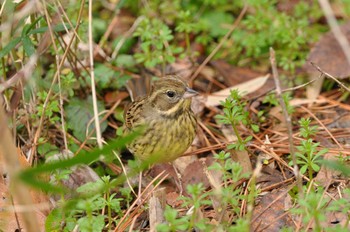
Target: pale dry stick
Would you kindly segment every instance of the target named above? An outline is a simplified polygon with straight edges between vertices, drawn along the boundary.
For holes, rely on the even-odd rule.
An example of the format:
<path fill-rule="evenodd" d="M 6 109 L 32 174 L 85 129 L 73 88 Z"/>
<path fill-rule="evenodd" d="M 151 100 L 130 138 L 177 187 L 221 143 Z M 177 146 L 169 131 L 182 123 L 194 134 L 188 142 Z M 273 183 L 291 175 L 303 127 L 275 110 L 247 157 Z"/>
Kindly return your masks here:
<path fill-rule="evenodd" d="M 303 88 L 308 85 L 309 85 L 318 80 L 323 76 L 321 74 L 320 76 L 307 82 L 297 86 L 289 88 L 283 89 L 282 92 L 283 93 L 297 90 L 301 88 Z"/>
<path fill-rule="evenodd" d="M 135 196 L 137 197 L 137 195 L 133 188 L 132 187 L 126 171 L 125 167 L 120 158 L 118 154 L 114 151 L 112 151 L 115 156 L 118 160 L 122 168 L 123 172 L 125 175 L 127 183 L 129 187 Z"/>
<path fill-rule="evenodd" d="M 300 106 L 300 108 L 307 112 L 310 115 L 320 124 L 329 135 L 332 139 L 337 145 L 341 150 L 345 150 L 344 149 L 340 143 L 336 140 L 332 134 L 324 124 L 309 110 L 305 107 L 304 106 Z"/>
<path fill-rule="evenodd" d="M 133 232 L 135 230 L 133 230 L 135 223 L 137 219 L 137 217 L 134 217 L 130 226 L 129 231 L 129 232 Z"/>
<path fill-rule="evenodd" d="M 59 69 L 57 69 L 58 75 L 58 79 L 57 77 L 58 82 L 59 92 L 60 112 L 61 116 L 61 120 L 62 130 L 61 130 L 63 137 L 65 150 L 68 150 L 68 146 L 67 137 L 65 126 L 64 112 L 63 105 L 63 99 L 61 85 L 61 77 L 60 79 L 61 74 L 61 70 Z M 52 30 L 51 24 L 49 22 L 48 24 L 49 30 L 52 43 L 55 53 L 56 67 L 58 67 L 60 62 L 59 63 L 58 49 L 54 41 L 54 36 Z M 48 14 L 45 0 L 43 1 L 43 5 L 45 16 L 47 20 L 49 19 L 49 15 Z"/>
<path fill-rule="evenodd" d="M 125 42 L 127 38 L 131 36 L 131 34 L 135 31 L 137 27 L 145 18 L 144 16 L 141 16 L 137 18 L 131 27 L 122 37 L 115 47 L 113 52 L 111 56 L 111 60 L 114 60 L 117 56 L 122 46 Z"/>
<path fill-rule="evenodd" d="M 74 27 L 70 19 L 66 13 L 64 9 L 60 0 L 56 0 L 56 5 L 57 3 L 59 7 L 64 16 L 71 27 L 71 28 L 75 28 Z M 83 40 L 79 37 L 79 36 L 77 32 L 78 31 L 73 30 L 73 32 L 78 40 L 81 41 Z M 63 20 L 61 20 L 62 24 L 65 28 L 66 29 L 66 33 L 69 34 L 69 30 L 66 27 Z M 62 19 L 62 17 L 59 18 Z"/>
<path fill-rule="evenodd" d="M 4 0 L 4 1 L 1 6 L 0 12 L 0 16 L 1 16 L 7 1 L 8 0 Z"/>
<path fill-rule="evenodd" d="M 292 157 L 293 167 L 294 165 L 293 171 L 296 177 L 297 184 L 299 193 L 302 198 L 303 194 L 303 190 L 302 185 L 301 174 L 298 167 L 295 152 L 293 137 L 293 133 L 291 119 L 290 115 L 288 113 L 285 102 L 284 101 L 282 95 L 282 90 L 276 65 L 275 52 L 271 46 L 270 49 L 270 61 L 272 68 L 273 76 L 276 88 L 276 94 L 279 100 L 280 105 L 282 109 L 283 115 L 286 122 L 287 129 L 289 141 L 289 147 L 290 153 Z"/>
<path fill-rule="evenodd" d="M 253 171 L 252 175 L 247 184 L 247 186 L 244 191 L 244 195 L 248 197 L 247 198 L 248 200 L 244 199 L 243 198 L 240 210 L 240 217 L 243 217 L 244 213 L 245 215 L 245 210 L 243 209 L 247 208 L 247 212 L 246 214 L 249 219 L 250 223 L 251 223 L 252 212 L 253 208 L 253 201 L 248 202 L 248 201 L 249 199 L 249 194 L 251 194 L 253 192 L 254 195 L 256 184 L 256 180 L 257 176 L 261 173 L 262 165 L 261 161 L 258 160 L 255 168 Z M 248 189 L 249 185 L 251 187 L 253 186 L 253 188 L 251 188 L 251 192 L 249 193 L 248 194 Z"/>
<path fill-rule="evenodd" d="M 325 15 L 327 22 L 328 23 L 335 38 L 339 44 L 343 51 L 347 59 L 348 63 L 349 66 L 350 64 L 350 46 L 349 42 L 344 34 L 341 30 L 338 24 L 333 11 L 328 0 L 318 0 L 319 3 Z"/>
<path fill-rule="evenodd" d="M 330 74 L 322 70 L 319 66 L 312 62 L 311 63 L 321 74 L 322 76 L 322 74 L 329 78 L 331 78 L 333 80 L 343 88 L 349 92 L 350 92 L 350 89 L 341 82 L 336 78 Z"/>
<path fill-rule="evenodd" d="M 67 46 L 66 50 L 65 50 L 56 72 L 55 73 L 50 87 L 43 105 L 43 112 L 46 110 L 50 96 L 51 96 L 53 90 L 53 86 L 56 82 L 58 77 L 59 71 L 57 70 L 60 70 L 66 58 L 72 44 L 75 39 L 75 34 L 73 34 L 73 35 Z M 42 114 L 40 118 L 38 127 L 35 133 L 33 143 L 34 144 L 33 153 L 33 155 L 36 148 L 38 138 L 39 139 L 42 128 L 45 115 L 46 114 Z M 82 0 L 80 7 L 80 9 L 77 22 L 78 20 L 79 22 L 82 16 L 83 8 L 85 1 L 86 0 Z M 78 30 L 80 24 L 76 24 L 78 25 L 72 30 Z M 47 21 L 49 26 L 51 21 Z M 32 159 L 28 162 L 32 163 Z M 50 29 L 52 27 L 49 27 L 49 31 Z M 52 33 L 52 32 L 53 31 L 49 32 Z"/>
<path fill-rule="evenodd" d="M 320 76 L 307 82 L 300 85 L 289 88 L 288 88 L 281 90 L 282 92 L 283 93 L 297 90 L 301 88 L 303 88 L 308 85 L 309 85 L 318 80 L 323 76 L 321 74 Z M 264 93 L 261 94 L 253 98 L 254 99 L 260 98 L 261 97 L 265 95 L 272 94 L 276 93 L 275 87 L 272 87 L 272 88 Z"/>
<path fill-rule="evenodd" d="M 133 203 L 128 209 L 124 215 L 119 221 L 115 229 L 115 231 L 119 231 L 117 229 L 120 227 L 127 216 L 134 208 L 135 207 L 135 209 L 140 208 L 141 206 L 155 189 L 168 177 L 168 174 L 167 174 L 159 180 L 159 181 L 148 193 L 147 192 L 151 185 L 157 181 L 165 172 L 166 171 L 163 171 L 159 174 L 158 174 L 142 192 L 141 195 L 139 195 L 137 199 L 135 199 Z M 142 195 L 144 195 L 146 192 L 147 194 L 143 200 L 142 198 L 141 200 Z M 137 205 L 137 204 L 139 205 L 137 207 L 134 206 Z M 139 204 L 137 203 L 141 203 Z"/>
<path fill-rule="evenodd" d="M 89 17 L 88 30 L 89 50 L 90 69 L 91 83 L 92 96 L 93 106 L 94 115 L 95 121 L 95 125 L 97 141 L 99 148 L 102 148 L 102 138 L 100 125 L 98 115 L 99 115 L 97 105 L 97 98 L 96 94 L 95 77 L 94 66 L 94 62 L 93 51 L 94 53 L 93 46 L 92 25 L 92 19 L 93 21 L 92 14 L 92 4 L 93 0 L 89 0 L 88 19 Z"/>
<path fill-rule="evenodd" d="M 228 39 L 229 37 L 232 33 L 238 26 L 246 12 L 248 8 L 248 6 L 249 5 L 245 4 L 237 19 L 236 19 L 234 23 L 230 29 L 225 35 L 220 42 L 210 54 L 197 69 L 194 74 L 190 77 L 190 82 L 192 82 L 202 70 L 204 67 L 213 57 L 219 50 L 222 46 Z"/>
<path fill-rule="evenodd" d="M 22 181 L 18 179 L 18 174 L 21 170 L 21 165 L 19 165 L 17 150 L 14 142 L 12 138 L 11 132 L 8 127 L 8 121 L 2 106 L 2 99 L 0 96 L 0 129 L 1 133 L 0 146 L 0 156 L 3 156 L 0 159 L 4 164 L 8 173 L 11 182 L 10 191 L 18 203 L 21 207 L 33 205 L 31 196 L 28 195 L 29 191 Z M 37 219 L 34 208 L 32 208 L 32 211 L 25 211 L 19 213 L 22 217 L 26 231 L 30 232 L 34 232 L 38 230 L 39 226 Z M 19 231 L 23 228 L 18 228 Z"/>

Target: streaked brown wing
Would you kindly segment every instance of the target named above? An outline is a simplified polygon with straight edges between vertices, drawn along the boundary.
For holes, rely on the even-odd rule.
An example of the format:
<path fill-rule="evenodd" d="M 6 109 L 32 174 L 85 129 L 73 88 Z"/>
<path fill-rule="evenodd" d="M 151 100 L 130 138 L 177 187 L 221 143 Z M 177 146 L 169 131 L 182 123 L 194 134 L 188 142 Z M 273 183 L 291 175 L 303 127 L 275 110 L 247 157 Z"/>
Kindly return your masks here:
<path fill-rule="evenodd" d="M 125 124 L 126 128 L 131 129 L 139 122 L 141 114 L 142 114 L 144 103 L 146 97 L 142 97 L 140 98 L 128 105 L 124 112 L 124 114 Z"/>

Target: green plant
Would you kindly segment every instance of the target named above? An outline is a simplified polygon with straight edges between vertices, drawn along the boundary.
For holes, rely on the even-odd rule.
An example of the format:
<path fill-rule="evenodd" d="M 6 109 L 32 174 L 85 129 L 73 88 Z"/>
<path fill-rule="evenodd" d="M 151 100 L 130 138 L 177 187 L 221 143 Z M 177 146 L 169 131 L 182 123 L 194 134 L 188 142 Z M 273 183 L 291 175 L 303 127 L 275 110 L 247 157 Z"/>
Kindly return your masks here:
<path fill-rule="evenodd" d="M 247 199 L 242 193 L 242 187 L 237 185 L 241 179 L 248 178 L 250 174 L 246 173 L 244 175 L 242 167 L 239 163 L 233 161 L 230 157 L 230 153 L 225 153 L 223 150 L 219 153 L 214 155 L 215 161 L 208 169 L 218 172 L 222 174 L 222 187 L 214 191 L 212 195 L 219 199 L 220 204 L 220 208 L 222 209 L 220 218 L 224 218 L 224 216 L 229 210 L 230 214 L 239 215 L 241 201 Z M 234 230 L 238 224 L 235 226 L 231 226 L 231 222 L 223 221 L 219 223 L 225 227 L 230 228 Z M 246 220 L 246 218 L 240 218 L 242 222 Z M 236 228 L 241 228 L 240 226 Z M 249 227 L 245 227 L 246 229 Z"/>
<path fill-rule="evenodd" d="M 324 154 L 328 152 L 328 149 L 323 149 L 319 150 L 320 143 L 315 143 L 310 137 L 317 133 L 317 126 L 310 126 L 310 119 L 300 119 L 299 123 L 301 127 L 300 131 L 300 135 L 307 139 L 301 141 L 301 145 L 296 147 L 298 151 L 295 153 L 297 160 L 296 160 L 298 165 L 301 165 L 300 171 L 303 175 L 308 170 L 308 176 L 312 181 L 314 172 L 318 172 L 320 169 L 321 159 Z M 290 161 L 290 166 L 292 163 Z"/>
<path fill-rule="evenodd" d="M 228 145 L 228 149 L 244 150 L 246 145 L 252 138 L 252 136 L 248 136 L 247 138 L 243 139 L 238 131 L 238 127 L 241 123 L 245 126 L 250 126 L 254 131 L 258 131 L 259 127 L 256 125 L 251 123 L 249 116 L 249 112 L 245 109 L 246 105 L 246 101 L 243 101 L 237 90 L 232 90 L 230 96 L 226 98 L 224 102 L 220 102 L 223 107 L 223 115 L 217 115 L 216 118 L 219 123 L 231 125 L 237 138 L 237 143 Z"/>
<path fill-rule="evenodd" d="M 132 35 L 140 37 L 141 42 L 140 47 L 142 51 L 134 55 L 135 59 L 138 63 L 142 63 L 149 68 L 161 64 L 164 72 L 167 63 L 171 63 L 175 62 L 175 55 L 181 52 L 182 48 L 170 44 L 174 37 L 172 34 L 172 32 L 168 26 L 158 19 L 149 19 L 147 18 L 142 21 L 137 29 Z"/>
<path fill-rule="evenodd" d="M 306 224 L 310 222 L 312 220 L 314 220 L 315 224 L 314 231 L 322 231 L 322 227 L 321 222 L 325 220 L 325 215 L 326 211 L 328 211 L 326 208 L 327 202 L 324 197 L 323 192 L 324 190 L 321 188 L 319 188 L 318 191 L 311 191 L 306 195 L 302 198 L 299 198 L 298 201 L 299 207 L 294 208 L 290 211 L 293 213 L 301 216 L 302 221 Z"/>
<path fill-rule="evenodd" d="M 305 119 L 306 118 L 301 118 L 298 122 L 301 128 L 300 129 L 300 135 L 304 138 L 310 138 L 315 135 L 316 135 L 318 131 L 318 127 L 316 125 L 314 126 L 310 126 L 311 120 L 309 118 Z"/>
<path fill-rule="evenodd" d="M 178 231 L 183 231 L 188 230 L 189 226 L 188 224 L 189 218 L 189 216 L 187 215 L 180 217 L 178 217 L 178 213 L 176 209 L 171 208 L 170 206 L 166 206 L 164 213 L 164 218 L 165 216 L 166 223 L 159 224 L 157 227 L 157 231 L 161 232 Z"/>
<path fill-rule="evenodd" d="M 37 115 L 34 115 L 39 118 L 43 116 L 48 119 L 51 124 L 53 124 L 59 121 L 60 121 L 60 118 L 56 114 L 60 112 L 59 105 L 59 101 L 51 97 L 47 104 L 46 108 L 44 108 L 44 103 L 47 97 L 47 95 L 48 93 L 44 91 L 41 91 L 37 93 L 38 99 L 40 103 L 37 106 Z"/>

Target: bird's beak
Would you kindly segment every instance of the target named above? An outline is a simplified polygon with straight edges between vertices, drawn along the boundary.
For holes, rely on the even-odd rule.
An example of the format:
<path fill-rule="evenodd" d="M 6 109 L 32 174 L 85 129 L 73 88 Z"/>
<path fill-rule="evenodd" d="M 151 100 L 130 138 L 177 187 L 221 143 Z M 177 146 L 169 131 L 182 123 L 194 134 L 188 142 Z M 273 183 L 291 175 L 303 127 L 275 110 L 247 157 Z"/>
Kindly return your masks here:
<path fill-rule="evenodd" d="M 188 87 L 186 87 L 186 90 L 183 96 L 184 99 L 190 98 L 199 94 L 198 92 Z"/>

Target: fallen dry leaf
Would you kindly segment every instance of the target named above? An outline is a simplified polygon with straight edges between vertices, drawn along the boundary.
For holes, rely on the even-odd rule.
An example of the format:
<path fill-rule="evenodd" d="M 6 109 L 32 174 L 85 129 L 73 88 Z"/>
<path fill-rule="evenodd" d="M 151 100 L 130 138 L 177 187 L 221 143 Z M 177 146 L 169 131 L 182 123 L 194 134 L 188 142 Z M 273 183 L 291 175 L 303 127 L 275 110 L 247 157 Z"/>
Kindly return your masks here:
<path fill-rule="evenodd" d="M 263 86 L 268 79 L 270 75 L 268 73 L 267 75 L 260 77 L 258 77 L 249 81 L 230 87 L 214 93 L 210 94 L 207 98 L 205 105 L 208 107 L 216 106 L 220 105 L 220 102 L 225 100 L 230 94 L 231 90 L 237 89 L 242 96 L 244 96 L 250 93 L 252 93 L 256 91 Z"/>
<path fill-rule="evenodd" d="M 339 171 L 332 169 L 325 167 L 327 166 L 322 165 L 320 170 L 317 174 L 314 180 L 315 180 L 315 182 L 325 187 L 334 182 L 334 179 L 337 179 L 341 174 Z M 335 161 L 339 159 L 333 155 L 334 154 L 328 153 L 323 156 L 323 157 L 324 160 Z"/>
<path fill-rule="evenodd" d="M 320 76 L 320 72 L 316 70 L 316 68 L 309 62 L 312 62 L 319 66 L 321 69 L 330 74 L 341 79 L 350 76 L 350 66 L 338 42 L 331 31 L 322 36 L 322 38 L 315 45 L 311 50 L 309 54 L 306 62 L 303 68 L 308 74 L 310 80 L 316 79 Z M 320 92 L 323 81 L 323 77 L 317 81 L 307 87 L 307 95 L 309 99 L 316 99 Z M 350 21 L 349 21 L 340 27 L 342 31 L 350 42 Z"/>
<path fill-rule="evenodd" d="M 205 169 L 212 164 L 213 160 L 211 157 L 209 157 L 199 160 L 197 160 L 189 164 L 184 171 L 183 176 L 182 178 L 185 189 L 187 185 L 191 185 L 201 183 L 203 184 L 204 188 L 208 188 L 210 185 L 209 181 L 205 172 Z"/>
<path fill-rule="evenodd" d="M 251 225 L 251 231 L 280 231 L 282 228 L 294 225 L 291 219 L 290 214 L 285 212 L 286 199 L 290 199 L 287 194 L 281 197 L 276 201 L 275 201 L 280 195 L 285 193 L 285 190 L 280 190 L 268 193 L 262 197 L 259 204 L 254 208 L 253 213 L 253 222 Z M 270 205 L 273 201 L 274 203 Z"/>

